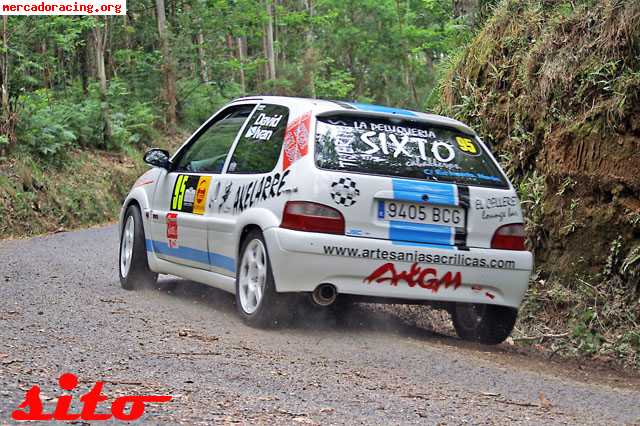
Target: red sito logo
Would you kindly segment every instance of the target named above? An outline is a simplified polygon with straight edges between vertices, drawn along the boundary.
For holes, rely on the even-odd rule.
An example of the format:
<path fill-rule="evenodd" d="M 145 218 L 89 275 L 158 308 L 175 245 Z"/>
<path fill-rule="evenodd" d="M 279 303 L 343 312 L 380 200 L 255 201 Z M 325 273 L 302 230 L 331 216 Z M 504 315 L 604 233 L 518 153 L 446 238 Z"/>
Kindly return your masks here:
<path fill-rule="evenodd" d="M 99 404 L 109 399 L 101 393 L 105 382 L 97 381 L 90 391 L 80 397 L 82 408 L 80 413 L 69 413 L 73 396 L 69 395 L 63 395 L 59 396 L 53 413 L 44 413 L 40 394 L 40 386 L 34 385 L 26 392 L 24 400 L 12 414 L 12 418 L 17 421 L 52 420 L 67 421 L 80 420 L 91 421 L 108 420 L 114 418 L 123 421 L 131 421 L 139 419 L 144 413 L 146 403 L 161 403 L 170 401 L 172 396 L 153 395 L 149 396 L 124 396 L 116 398 L 111 405 L 111 413 L 96 413 Z M 61 375 L 58 381 L 60 386 L 64 390 L 71 391 L 78 385 L 77 375 L 66 373 Z"/>

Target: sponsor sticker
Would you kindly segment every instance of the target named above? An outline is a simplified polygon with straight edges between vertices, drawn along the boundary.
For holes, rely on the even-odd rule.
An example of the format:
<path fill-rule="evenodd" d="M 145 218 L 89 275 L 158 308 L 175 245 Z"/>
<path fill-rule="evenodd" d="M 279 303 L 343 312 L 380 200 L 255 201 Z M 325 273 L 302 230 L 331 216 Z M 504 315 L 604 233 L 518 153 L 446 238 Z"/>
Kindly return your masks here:
<path fill-rule="evenodd" d="M 268 200 L 280 197 L 284 192 L 284 188 L 287 182 L 286 179 L 290 173 L 289 169 L 281 173 L 277 172 L 249 182 L 243 185 L 237 186 L 233 206 L 233 214 L 237 214 L 255 205 Z"/>
<path fill-rule="evenodd" d="M 458 289 L 461 285 L 462 277 L 460 272 L 447 272 L 440 277 L 436 268 L 430 267 L 422 267 L 417 262 L 412 264 L 411 269 L 398 271 L 393 263 L 385 263 L 379 267 L 363 280 L 368 284 L 376 283 L 381 284 L 388 283 L 395 288 L 400 282 L 404 282 L 411 288 L 418 286 L 423 289 L 429 290 L 433 293 L 437 293 L 441 287 L 454 290 Z"/>
<path fill-rule="evenodd" d="M 176 211 L 201 215 L 204 214 L 208 192 L 211 182 L 211 176 L 179 175 L 174 186 L 171 204 L 171 210 Z"/>
<path fill-rule="evenodd" d="M 211 176 L 202 176 L 199 180 L 195 195 L 195 201 L 193 207 L 193 213 L 201 215 L 204 214 L 206 200 L 207 200 L 208 191 L 210 186 L 211 180 Z"/>
<path fill-rule="evenodd" d="M 479 150 L 472 140 L 468 138 L 457 136 L 455 139 L 459 149 L 466 154 L 475 156 L 480 154 Z"/>
<path fill-rule="evenodd" d="M 284 140 L 284 155 L 283 170 L 287 170 L 293 163 L 308 153 L 308 143 L 310 128 L 311 112 L 308 112 L 303 115 L 293 120 L 293 122 L 287 127 Z"/>
<path fill-rule="evenodd" d="M 177 213 L 167 213 L 166 218 L 166 233 L 168 244 L 170 248 L 177 248 L 178 246 L 177 239 L 178 241 L 178 232 Z"/>
<path fill-rule="evenodd" d="M 349 207 L 356 203 L 360 192 L 355 181 L 349 178 L 342 177 L 331 184 L 331 190 L 330 195 L 336 204 Z"/>

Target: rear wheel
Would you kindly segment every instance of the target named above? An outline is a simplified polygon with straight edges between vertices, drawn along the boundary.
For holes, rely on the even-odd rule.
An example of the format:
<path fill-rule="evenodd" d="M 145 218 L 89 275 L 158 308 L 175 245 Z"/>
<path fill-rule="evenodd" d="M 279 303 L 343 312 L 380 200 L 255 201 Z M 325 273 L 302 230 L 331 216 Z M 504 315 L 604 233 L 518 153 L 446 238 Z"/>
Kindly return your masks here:
<path fill-rule="evenodd" d="M 144 231 L 140 211 L 136 205 L 130 205 L 127 210 L 124 217 L 124 225 L 121 231 L 119 257 L 119 274 L 121 285 L 125 290 L 132 290 L 141 286 L 150 287 L 156 284 L 157 278 L 157 274 L 149 270 L 146 248 Z"/>
<path fill-rule="evenodd" d="M 454 327 L 459 337 L 465 340 L 494 345 L 503 342 L 511 333 L 514 327 L 517 316 L 517 310 L 513 308 L 501 306 L 481 304 L 456 303 L 451 311 L 451 315 Z"/>
<path fill-rule="evenodd" d="M 236 306 L 239 314 L 247 325 L 258 327 L 267 327 L 277 325 L 283 322 L 288 312 L 285 296 L 277 293 L 267 249 L 262 233 L 258 230 L 251 230 L 242 242 L 236 277 Z"/>

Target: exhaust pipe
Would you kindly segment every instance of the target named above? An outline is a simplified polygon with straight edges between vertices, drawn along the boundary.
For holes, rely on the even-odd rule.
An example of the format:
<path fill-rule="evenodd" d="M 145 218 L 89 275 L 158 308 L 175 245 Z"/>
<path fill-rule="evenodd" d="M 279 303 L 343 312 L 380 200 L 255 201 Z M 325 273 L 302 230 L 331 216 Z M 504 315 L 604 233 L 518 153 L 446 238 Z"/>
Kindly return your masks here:
<path fill-rule="evenodd" d="M 337 297 L 337 291 L 334 285 L 330 284 L 321 284 L 312 292 L 312 298 L 313 302 L 320 306 L 328 306 L 334 303 Z"/>

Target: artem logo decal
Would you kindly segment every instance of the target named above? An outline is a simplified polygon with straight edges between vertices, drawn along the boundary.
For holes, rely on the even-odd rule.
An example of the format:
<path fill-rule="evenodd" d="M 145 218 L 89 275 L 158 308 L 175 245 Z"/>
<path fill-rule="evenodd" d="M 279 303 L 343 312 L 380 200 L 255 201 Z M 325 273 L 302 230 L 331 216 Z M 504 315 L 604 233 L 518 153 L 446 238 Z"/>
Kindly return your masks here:
<path fill-rule="evenodd" d="M 365 283 L 370 284 L 374 282 L 381 284 L 388 282 L 391 286 L 397 286 L 402 280 L 411 288 L 418 286 L 433 293 L 437 293 L 441 287 L 448 288 L 452 287 L 452 291 L 458 289 L 461 285 L 462 277 L 460 272 L 455 272 L 455 276 L 451 271 L 445 273 L 442 277 L 438 278 L 439 274 L 436 268 L 420 266 L 416 261 L 412 265 L 409 271 L 397 271 L 394 263 L 386 263 L 379 267 L 363 280 Z"/>
<path fill-rule="evenodd" d="M 171 204 L 171 210 L 202 215 L 205 209 L 205 205 L 211 181 L 211 176 L 179 175 L 174 186 Z"/>

